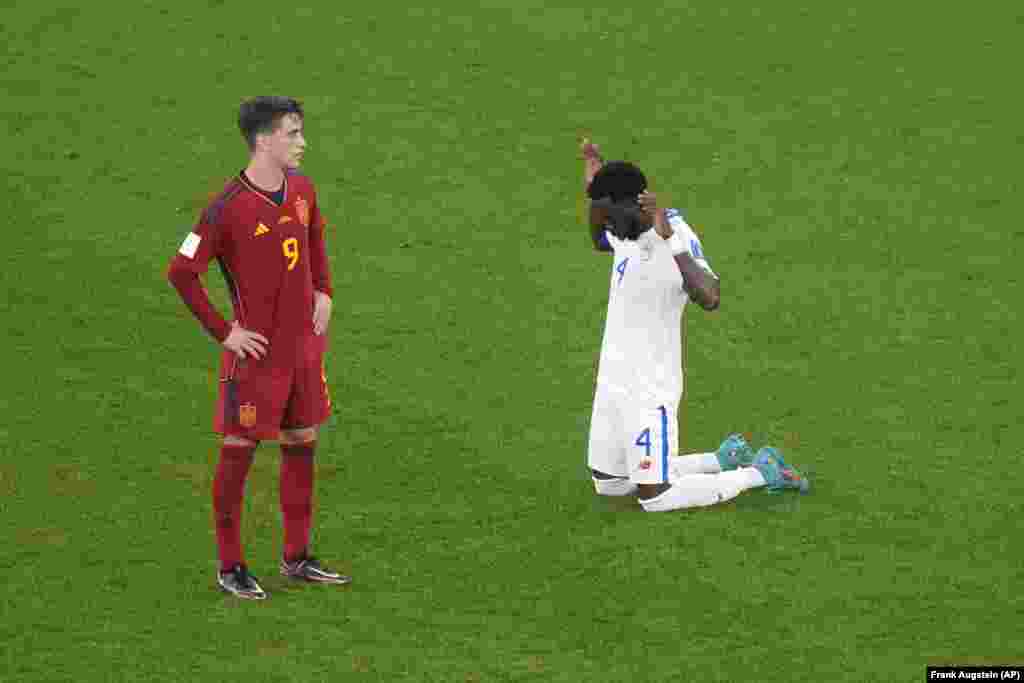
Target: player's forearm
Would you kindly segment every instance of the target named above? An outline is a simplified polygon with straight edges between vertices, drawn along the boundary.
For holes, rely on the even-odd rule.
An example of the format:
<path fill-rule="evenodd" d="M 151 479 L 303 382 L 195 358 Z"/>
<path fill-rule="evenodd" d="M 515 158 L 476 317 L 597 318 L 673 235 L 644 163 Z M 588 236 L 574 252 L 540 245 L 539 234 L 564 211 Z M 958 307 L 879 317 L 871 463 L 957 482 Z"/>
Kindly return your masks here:
<path fill-rule="evenodd" d="M 310 231 L 310 259 L 312 280 L 315 289 L 333 298 L 329 264 L 324 239 L 325 224 L 321 223 L 318 228 Z"/>
<path fill-rule="evenodd" d="M 587 218 L 590 229 L 590 240 L 596 251 L 611 252 L 604 226 L 607 219 L 607 210 L 597 209 L 591 204 Z M 593 145 L 585 139 L 583 151 L 583 187 L 584 195 L 589 197 L 590 191 L 590 184 L 594 181 L 594 177 L 604 164 L 604 160 L 597 151 L 597 145 Z"/>
<path fill-rule="evenodd" d="M 177 268 L 172 265 L 168 270 L 167 275 L 168 279 L 178 292 L 183 301 L 192 313 L 208 332 L 219 342 L 223 342 L 227 337 L 231 329 L 230 325 L 220 314 L 213 305 L 197 274 L 189 269 Z"/>
<path fill-rule="evenodd" d="M 674 256 L 675 261 L 684 281 L 684 287 L 692 299 L 705 310 L 712 311 L 718 308 L 720 304 L 720 285 L 719 280 L 697 264 L 690 254 L 684 251 Z"/>
<path fill-rule="evenodd" d="M 587 192 L 594 177 L 603 166 L 604 162 L 600 155 L 592 155 L 594 156 L 589 156 L 584 159 L 584 168 L 583 172 L 584 176 L 584 192 Z"/>
<path fill-rule="evenodd" d="M 584 185 L 583 189 L 584 195 L 589 197 L 589 188 L 594 178 L 604 164 L 604 160 L 599 154 L 597 146 L 590 144 L 589 140 L 584 139 L 583 150 L 583 173 Z M 591 241 L 596 251 L 611 252 L 611 247 L 608 242 L 604 227 L 606 214 L 604 218 L 595 214 L 600 212 L 591 205 L 587 219 L 589 225 Z"/>
<path fill-rule="evenodd" d="M 314 289 L 323 293 L 333 298 L 333 292 L 329 270 L 329 266 L 326 255 L 322 253 L 320 257 L 312 256 L 312 278 Z"/>

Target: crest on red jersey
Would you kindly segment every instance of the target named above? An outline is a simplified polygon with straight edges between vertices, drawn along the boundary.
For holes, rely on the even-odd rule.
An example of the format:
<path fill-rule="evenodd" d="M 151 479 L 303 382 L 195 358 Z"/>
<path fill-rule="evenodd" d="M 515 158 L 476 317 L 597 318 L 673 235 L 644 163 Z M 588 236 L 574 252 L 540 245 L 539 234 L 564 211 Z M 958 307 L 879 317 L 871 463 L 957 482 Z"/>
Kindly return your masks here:
<path fill-rule="evenodd" d="M 305 199 L 300 196 L 296 199 L 295 206 L 299 220 L 304 227 L 309 227 L 309 221 L 310 217 L 309 210 L 309 206 Z"/>
<path fill-rule="evenodd" d="M 250 428 L 255 426 L 257 421 L 256 412 L 256 406 L 250 403 L 246 403 L 239 406 L 239 425 L 246 428 Z"/>

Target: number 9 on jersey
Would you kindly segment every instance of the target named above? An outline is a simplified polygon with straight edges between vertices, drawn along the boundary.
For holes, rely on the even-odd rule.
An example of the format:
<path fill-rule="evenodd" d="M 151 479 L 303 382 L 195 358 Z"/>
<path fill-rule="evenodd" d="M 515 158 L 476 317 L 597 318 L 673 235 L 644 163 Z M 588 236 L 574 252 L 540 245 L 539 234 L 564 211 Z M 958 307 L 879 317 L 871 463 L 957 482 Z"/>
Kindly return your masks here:
<path fill-rule="evenodd" d="M 288 238 L 282 242 L 282 248 L 284 256 L 288 261 L 287 270 L 290 271 L 294 269 L 298 262 L 299 258 L 299 249 L 298 240 L 295 238 Z"/>

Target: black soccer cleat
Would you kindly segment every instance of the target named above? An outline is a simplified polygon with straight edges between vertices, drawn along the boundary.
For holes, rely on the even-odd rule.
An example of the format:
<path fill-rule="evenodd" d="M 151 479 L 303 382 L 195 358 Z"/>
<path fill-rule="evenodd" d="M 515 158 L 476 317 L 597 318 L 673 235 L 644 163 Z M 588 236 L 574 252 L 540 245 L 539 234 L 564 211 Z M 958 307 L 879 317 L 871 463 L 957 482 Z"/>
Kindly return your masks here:
<path fill-rule="evenodd" d="M 324 583 L 342 585 L 352 583 L 352 578 L 332 571 L 322 566 L 316 558 L 306 556 L 295 561 L 291 562 L 281 559 L 280 572 L 283 576 L 298 580 L 316 583 Z"/>
<path fill-rule="evenodd" d="M 236 564 L 232 569 L 226 572 L 219 572 L 217 581 L 220 589 L 241 599 L 258 600 L 263 600 L 267 598 L 267 594 L 262 588 L 255 577 L 249 573 L 247 567 L 241 564 Z"/>

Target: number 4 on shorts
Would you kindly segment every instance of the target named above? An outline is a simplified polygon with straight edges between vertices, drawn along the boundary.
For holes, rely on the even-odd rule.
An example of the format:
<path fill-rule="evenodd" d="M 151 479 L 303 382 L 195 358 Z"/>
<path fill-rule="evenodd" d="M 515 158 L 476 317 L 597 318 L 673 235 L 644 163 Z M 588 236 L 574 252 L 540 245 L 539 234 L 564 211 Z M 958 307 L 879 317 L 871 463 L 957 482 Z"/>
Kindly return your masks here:
<path fill-rule="evenodd" d="M 635 442 L 635 446 L 645 447 L 645 456 L 650 458 L 651 448 L 650 428 L 647 428 L 640 433 Z"/>

